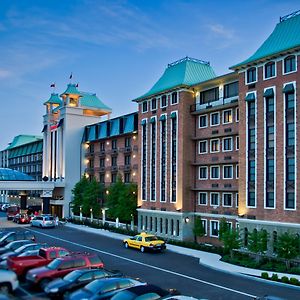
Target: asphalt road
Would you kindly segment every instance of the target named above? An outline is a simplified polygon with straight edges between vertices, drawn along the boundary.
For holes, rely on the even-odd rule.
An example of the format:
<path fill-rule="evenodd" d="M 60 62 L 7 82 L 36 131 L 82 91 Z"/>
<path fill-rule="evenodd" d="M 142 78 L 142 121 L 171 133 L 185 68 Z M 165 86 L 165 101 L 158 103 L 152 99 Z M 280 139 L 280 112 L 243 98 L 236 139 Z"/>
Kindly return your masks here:
<path fill-rule="evenodd" d="M 34 231 L 39 242 L 46 242 L 50 245 L 62 246 L 72 251 L 79 251 L 98 252 L 102 258 L 107 269 L 118 270 L 129 276 L 140 279 L 149 283 L 156 284 L 167 289 L 174 288 L 178 289 L 181 293 L 199 298 L 205 298 L 211 300 L 231 299 L 235 300 L 252 299 L 256 296 L 269 295 L 275 295 L 282 298 L 291 300 L 300 299 L 300 288 L 258 280 L 250 277 L 235 275 L 218 271 L 199 265 L 199 261 L 195 258 L 168 251 L 164 253 L 142 253 L 136 250 L 126 249 L 122 245 L 121 241 L 99 235 L 78 230 L 66 227 L 61 227 L 53 229 L 42 229 L 15 225 L 19 230 L 26 229 Z M 32 291 L 28 291 L 26 285 L 22 284 L 21 289 L 17 292 L 17 296 L 29 299 L 33 294 L 37 296 L 44 296 Z M 1 227 L 3 227 L 3 218 L 1 221 Z"/>

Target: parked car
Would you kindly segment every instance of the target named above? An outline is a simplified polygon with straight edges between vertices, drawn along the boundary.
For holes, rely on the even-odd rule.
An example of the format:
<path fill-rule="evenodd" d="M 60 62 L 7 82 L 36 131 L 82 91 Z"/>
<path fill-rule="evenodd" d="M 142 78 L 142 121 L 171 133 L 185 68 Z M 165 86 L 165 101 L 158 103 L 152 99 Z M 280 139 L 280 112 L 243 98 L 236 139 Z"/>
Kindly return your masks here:
<path fill-rule="evenodd" d="M 1 206 L 1 211 L 6 211 L 7 209 L 10 205 L 9 203 L 3 203 Z"/>
<path fill-rule="evenodd" d="M 26 251 L 31 250 L 39 250 L 40 248 L 44 248 L 48 246 L 46 243 L 30 243 L 30 240 L 29 243 L 21 246 L 15 250 L 13 251 L 7 252 L 1 255 L 0 256 L 0 261 L 5 260 L 9 257 L 20 256 L 18 255 Z"/>
<path fill-rule="evenodd" d="M 168 300 L 207 300 L 209 299 L 200 298 L 200 299 L 188 296 L 182 295 L 177 295 L 175 296 L 169 296 L 161 298 L 161 299 Z"/>
<path fill-rule="evenodd" d="M 51 215 L 39 215 L 41 216 L 36 216 L 31 219 L 30 222 L 31 226 L 35 226 L 37 227 L 44 228 L 55 227 L 55 221 L 53 216 Z"/>
<path fill-rule="evenodd" d="M 20 207 L 16 205 L 12 205 L 8 206 L 6 210 L 7 220 L 12 220 L 16 214 L 18 214 L 20 211 Z"/>
<path fill-rule="evenodd" d="M 278 297 L 276 296 L 269 295 L 265 295 L 261 297 L 257 297 L 253 299 L 262 300 L 285 300 L 285 298 Z"/>
<path fill-rule="evenodd" d="M 8 232 L 4 233 L 0 239 L 0 247 L 3 247 L 9 243 L 13 241 L 22 240 L 30 240 L 34 242 L 36 241 L 35 235 L 32 232 L 28 231 L 21 231 L 15 232 L 11 231 L 13 232 Z"/>
<path fill-rule="evenodd" d="M 92 300 L 105 299 L 109 299 L 113 296 L 118 292 L 126 288 L 141 285 L 145 285 L 146 283 L 141 282 L 137 280 L 129 278 L 109 278 L 105 279 L 98 279 L 93 281 L 87 285 L 83 288 L 70 294 L 66 299 L 73 300 L 78 300 L 87 299 Z"/>
<path fill-rule="evenodd" d="M 112 300 L 130 300 L 141 299 L 154 300 L 161 299 L 161 297 L 169 296 L 173 294 L 168 291 L 163 289 L 155 285 L 149 284 L 144 285 L 134 286 L 123 290 L 114 295 L 111 299 Z"/>
<path fill-rule="evenodd" d="M 0 255 L 2 255 L 6 253 L 14 251 L 21 247 L 21 246 L 32 243 L 30 240 L 18 240 L 10 243 L 5 246 L 0 248 Z"/>
<path fill-rule="evenodd" d="M 18 224 L 28 224 L 30 223 L 30 219 L 31 219 L 29 215 L 26 214 L 28 213 L 19 213 L 14 216 L 13 221 L 14 222 Z"/>
<path fill-rule="evenodd" d="M 62 299 L 63 295 L 67 295 L 69 293 L 73 292 L 73 291 L 83 287 L 93 280 L 98 279 L 113 277 L 118 277 L 122 276 L 122 273 L 115 271 L 110 271 L 103 269 L 82 269 L 73 271 L 62 278 L 56 279 L 47 284 L 44 289 L 45 293 L 51 298 L 57 298 Z"/>
<path fill-rule="evenodd" d="M 27 272 L 26 277 L 27 282 L 31 285 L 39 285 L 43 289 L 52 280 L 56 278 L 62 277 L 71 272 L 78 269 L 91 268 L 103 268 L 104 266 L 103 262 L 97 254 L 82 253 L 73 254 L 60 258 L 55 259 L 46 266 L 41 267 L 32 269 Z"/>
<path fill-rule="evenodd" d="M 7 270 L 0 270 L 0 293 L 9 293 L 17 289 L 19 285 L 19 280 L 18 282 L 17 276 L 14 272 Z"/>
<path fill-rule="evenodd" d="M 144 252 L 147 250 L 158 251 L 162 251 L 166 249 L 166 245 L 164 241 L 160 239 L 158 239 L 155 235 L 142 232 L 143 233 L 133 236 L 135 237 L 128 238 L 123 240 L 123 244 L 126 248 L 130 247 L 138 249 L 142 252 Z"/>

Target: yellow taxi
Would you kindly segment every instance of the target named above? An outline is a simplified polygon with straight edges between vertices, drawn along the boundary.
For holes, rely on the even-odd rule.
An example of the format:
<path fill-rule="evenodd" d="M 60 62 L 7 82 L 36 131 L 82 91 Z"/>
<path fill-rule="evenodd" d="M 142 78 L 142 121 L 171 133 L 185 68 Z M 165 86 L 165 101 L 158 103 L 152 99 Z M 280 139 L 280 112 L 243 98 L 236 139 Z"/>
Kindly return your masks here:
<path fill-rule="evenodd" d="M 153 251 L 162 251 L 166 249 L 166 243 L 162 240 L 156 237 L 155 235 L 146 233 L 147 232 L 143 232 L 139 234 L 129 238 L 123 240 L 123 243 L 125 248 L 129 248 L 129 247 L 138 249 L 142 252 L 144 252 L 148 250 Z"/>

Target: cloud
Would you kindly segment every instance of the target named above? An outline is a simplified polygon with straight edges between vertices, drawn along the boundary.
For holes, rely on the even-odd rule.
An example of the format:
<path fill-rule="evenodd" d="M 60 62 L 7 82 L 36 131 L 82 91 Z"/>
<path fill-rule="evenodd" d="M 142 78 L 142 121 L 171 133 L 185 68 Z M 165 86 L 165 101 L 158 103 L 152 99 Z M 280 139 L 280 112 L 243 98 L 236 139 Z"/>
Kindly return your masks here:
<path fill-rule="evenodd" d="M 5 79 L 11 77 L 13 74 L 11 71 L 4 69 L 0 69 L 0 79 Z"/>

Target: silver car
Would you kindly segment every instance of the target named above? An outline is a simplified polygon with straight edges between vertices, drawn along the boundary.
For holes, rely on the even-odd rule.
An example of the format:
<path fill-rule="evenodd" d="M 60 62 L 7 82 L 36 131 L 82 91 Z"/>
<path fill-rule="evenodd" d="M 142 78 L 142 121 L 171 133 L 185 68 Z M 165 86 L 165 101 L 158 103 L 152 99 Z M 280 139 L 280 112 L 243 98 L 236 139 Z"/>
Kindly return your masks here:
<path fill-rule="evenodd" d="M 53 216 L 51 215 L 38 215 L 40 216 L 35 216 L 30 222 L 32 227 L 33 226 L 34 226 L 42 228 L 55 227 L 55 221 Z"/>
<path fill-rule="evenodd" d="M 17 289 L 19 285 L 19 281 L 18 281 L 16 273 L 12 271 L 8 270 L 0 270 L 0 294 L 3 293 L 7 294 Z"/>

